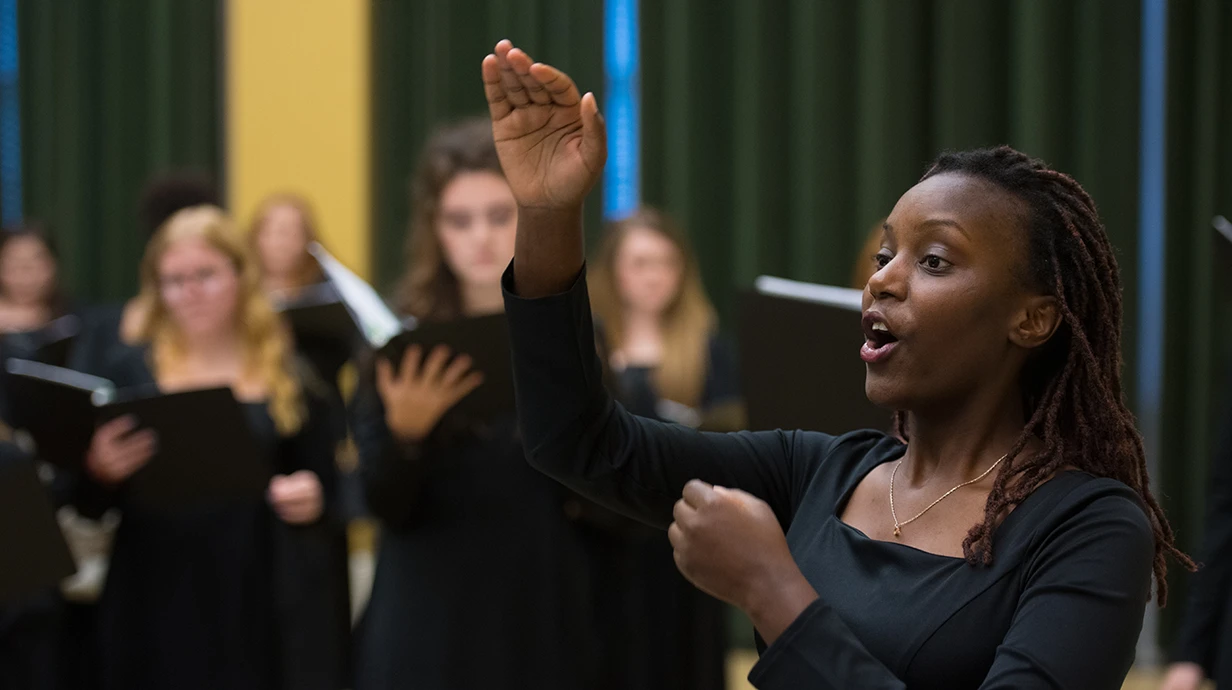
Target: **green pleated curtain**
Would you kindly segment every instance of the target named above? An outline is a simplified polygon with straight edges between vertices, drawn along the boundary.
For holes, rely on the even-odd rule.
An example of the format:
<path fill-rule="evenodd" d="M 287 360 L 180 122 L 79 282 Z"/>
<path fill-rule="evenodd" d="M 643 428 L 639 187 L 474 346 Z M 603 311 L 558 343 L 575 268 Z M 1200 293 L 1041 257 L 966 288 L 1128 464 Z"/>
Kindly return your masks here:
<path fill-rule="evenodd" d="M 137 266 L 145 240 L 138 222 L 138 198 L 148 176 L 169 169 L 191 168 L 216 176 L 220 169 L 222 105 L 221 93 L 220 6 L 213 0 L 175 1 L 147 0 L 18 0 L 24 214 L 51 224 L 62 252 L 62 275 L 70 294 L 86 301 L 115 300 L 132 295 L 137 287 Z"/>
<path fill-rule="evenodd" d="M 601 0 L 372 0 L 373 149 L 373 264 L 377 285 L 388 289 L 406 267 L 403 249 L 409 218 L 409 183 L 425 140 L 435 128 L 461 117 L 487 114 L 480 74 L 480 62 L 501 38 L 509 38 L 538 58 L 549 59 L 575 77 L 583 89 L 602 94 L 603 68 L 602 60 L 603 6 Z M 600 199 L 596 191 L 587 205 L 587 226 L 598 228 Z"/>

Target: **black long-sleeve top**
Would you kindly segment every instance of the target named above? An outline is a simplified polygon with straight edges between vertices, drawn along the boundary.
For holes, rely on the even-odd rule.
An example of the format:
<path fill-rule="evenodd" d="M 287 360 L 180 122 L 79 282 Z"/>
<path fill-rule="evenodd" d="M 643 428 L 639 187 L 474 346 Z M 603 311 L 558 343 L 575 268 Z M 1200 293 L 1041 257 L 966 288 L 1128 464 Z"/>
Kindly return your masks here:
<path fill-rule="evenodd" d="M 400 443 L 386 426 L 384 406 L 370 376 L 364 376 L 353 401 L 352 426 L 360 458 L 360 475 L 368 508 L 381 522 L 380 543 L 372 594 L 358 633 L 355 690 L 446 690 L 480 688 L 487 690 L 576 690 L 595 687 L 594 669 L 597 654 L 591 618 L 586 555 L 581 528 L 566 512 L 572 498 L 564 488 L 527 466 L 513 416 L 479 427 L 448 414 L 423 444 Z"/>
<path fill-rule="evenodd" d="M 1193 576 L 1185 613 L 1174 650 L 1173 660 L 1197 663 L 1203 667 L 1208 676 L 1214 679 L 1218 687 L 1232 687 L 1232 405 L 1228 405 L 1219 425 L 1220 437 L 1212 464 L 1207 510 L 1199 570 Z M 1232 379 L 1223 389 L 1232 398 Z"/>
<path fill-rule="evenodd" d="M 128 501 L 124 485 L 112 491 L 89 480 L 81 484 L 77 504 L 84 514 L 97 514 L 109 507 L 118 506 L 123 514 L 114 542 L 107 582 L 99 602 L 99 645 L 102 656 L 104 689 L 227 688 L 237 690 L 336 690 L 349 686 L 349 614 L 345 533 L 338 519 L 332 439 L 323 401 L 306 391 L 307 418 L 294 436 L 280 436 L 265 403 L 241 403 L 250 430 L 276 473 L 285 474 L 308 469 L 317 475 L 323 487 L 325 512 L 316 523 L 291 526 L 278 519 L 264 499 L 203 503 L 170 513 L 147 510 Z M 120 387 L 157 388 L 142 348 L 119 347 L 101 359 L 110 363 L 100 371 Z M 234 433 L 222 427 L 217 433 Z"/>
<path fill-rule="evenodd" d="M 594 500 L 646 522 L 665 528 L 685 483 L 693 478 L 746 491 L 769 503 L 785 532 L 792 555 L 819 596 L 763 653 L 749 680 L 763 690 L 811 688 L 924 689 L 1119 688 L 1130 666 L 1150 589 L 1154 547 L 1151 527 L 1136 494 L 1119 482 L 1076 471 L 1064 472 L 1042 485 L 1007 517 L 995 533 L 993 566 L 982 567 L 898 544 L 873 540 L 839 520 L 844 504 L 860 480 L 880 464 L 901 458 L 905 446 L 879 432 L 861 431 L 839 436 L 799 431 L 707 433 L 636 417 L 614 402 L 602 385 L 584 276 L 565 294 L 527 301 L 514 295 L 512 268 L 504 278 L 520 422 L 529 461 L 538 468 Z"/>

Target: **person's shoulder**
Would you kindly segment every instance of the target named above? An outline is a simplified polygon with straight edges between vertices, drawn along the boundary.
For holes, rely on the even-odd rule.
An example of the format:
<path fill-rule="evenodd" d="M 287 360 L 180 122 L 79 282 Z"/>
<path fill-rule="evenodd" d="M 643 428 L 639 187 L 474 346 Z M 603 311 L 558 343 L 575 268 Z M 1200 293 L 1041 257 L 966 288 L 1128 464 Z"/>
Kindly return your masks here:
<path fill-rule="evenodd" d="M 836 436 L 814 431 L 799 431 L 791 432 L 793 452 L 797 457 L 806 458 L 815 471 L 824 467 L 827 477 L 831 479 L 868 471 L 871 467 L 902 455 L 903 443 L 895 437 L 880 431 L 867 429 L 850 432 Z"/>
<path fill-rule="evenodd" d="M 1049 509 L 1053 520 L 1063 521 L 1078 516 L 1119 516 L 1137 522 L 1149 532 L 1150 524 L 1142 497 L 1133 489 L 1121 481 L 1112 478 L 1097 476 L 1081 470 L 1068 470 L 1060 473 L 1040 488 L 1050 490 L 1055 496 Z"/>
<path fill-rule="evenodd" d="M 1031 526 L 1029 551 L 1039 556 L 1043 554 L 1076 556 L 1084 560 L 1092 558 L 1104 559 L 1118 566 L 1139 562 L 1149 565 L 1154 556 L 1155 544 L 1154 528 L 1142 498 L 1137 492 L 1124 483 L 1112 478 L 1095 476 L 1081 471 L 1071 470 L 1062 472 L 1036 490 L 1040 499 L 1038 508 L 1024 515 Z"/>

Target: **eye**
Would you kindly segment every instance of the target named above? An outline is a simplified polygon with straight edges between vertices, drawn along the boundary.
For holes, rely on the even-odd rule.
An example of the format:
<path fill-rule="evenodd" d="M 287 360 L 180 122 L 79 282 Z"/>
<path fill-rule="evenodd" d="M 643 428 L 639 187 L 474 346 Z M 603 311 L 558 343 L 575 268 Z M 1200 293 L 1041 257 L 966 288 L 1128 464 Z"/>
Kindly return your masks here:
<path fill-rule="evenodd" d="M 884 268 L 893 258 L 885 249 L 873 256 L 873 261 L 878 269 Z"/>
<path fill-rule="evenodd" d="M 457 230 L 469 228 L 471 222 L 471 218 L 470 214 L 462 213 L 449 213 L 444 215 L 443 220 L 443 224 L 448 228 Z"/>
<path fill-rule="evenodd" d="M 921 262 L 926 268 L 932 271 L 938 271 L 944 269 L 950 265 L 948 261 L 935 254 L 929 254 L 924 257 Z"/>
<path fill-rule="evenodd" d="M 489 211 L 489 222 L 495 225 L 504 225 L 508 224 L 513 220 L 514 210 L 509 207 L 502 207 Z"/>

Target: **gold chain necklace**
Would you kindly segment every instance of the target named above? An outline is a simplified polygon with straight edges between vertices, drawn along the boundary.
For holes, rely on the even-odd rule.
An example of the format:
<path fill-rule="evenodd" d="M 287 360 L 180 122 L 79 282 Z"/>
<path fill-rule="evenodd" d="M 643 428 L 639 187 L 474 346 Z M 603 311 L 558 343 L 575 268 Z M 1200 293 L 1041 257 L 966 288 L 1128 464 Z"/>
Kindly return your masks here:
<path fill-rule="evenodd" d="M 898 539 L 901 535 L 901 528 L 915 521 L 943 500 L 961 488 L 980 481 L 993 471 L 1009 454 L 1002 456 L 980 475 L 972 479 L 959 484 L 946 492 L 913 517 L 900 523 L 897 518 L 894 501 L 894 482 L 896 474 L 903 461 L 901 458 L 895 465 L 891 473 L 889 494 L 891 514 L 894 524 L 893 534 Z"/>

